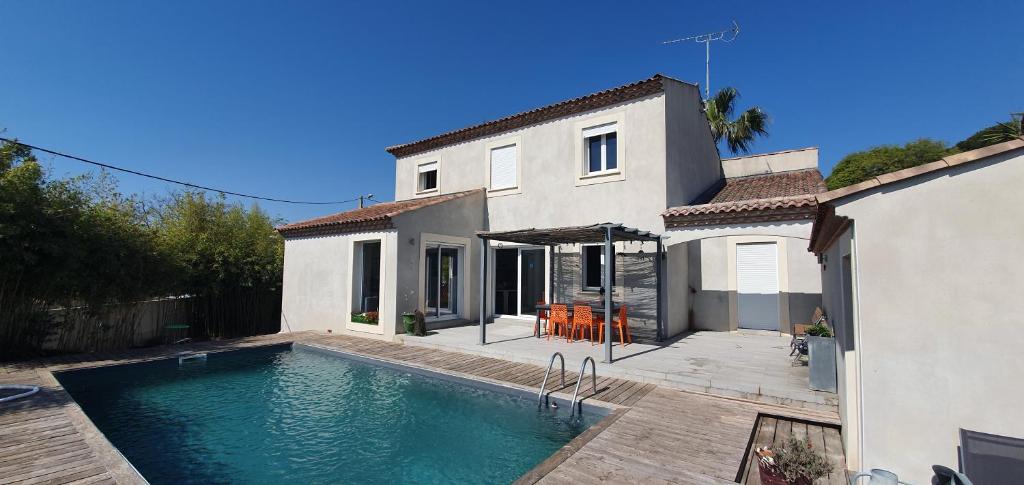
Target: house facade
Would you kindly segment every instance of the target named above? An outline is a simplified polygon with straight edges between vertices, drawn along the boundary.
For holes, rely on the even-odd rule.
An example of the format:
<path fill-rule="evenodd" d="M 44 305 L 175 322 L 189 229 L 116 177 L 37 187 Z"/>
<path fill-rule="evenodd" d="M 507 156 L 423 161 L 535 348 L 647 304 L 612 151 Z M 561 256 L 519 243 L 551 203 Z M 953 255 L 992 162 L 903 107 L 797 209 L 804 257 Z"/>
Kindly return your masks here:
<path fill-rule="evenodd" d="M 480 242 L 477 232 L 572 227 L 612 223 L 664 235 L 665 257 L 662 262 L 662 338 L 679 334 L 698 322 L 702 328 L 728 330 L 737 328 L 728 311 L 704 301 L 711 290 L 692 294 L 693 266 L 715 272 L 729 271 L 726 259 L 706 262 L 692 247 L 706 244 L 676 229 L 680 219 L 665 211 L 704 204 L 721 192 L 747 194 L 749 190 L 732 190 L 741 179 L 768 175 L 775 194 L 815 193 L 821 180 L 816 168 L 816 150 L 721 161 L 711 133 L 697 86 L 657 74 L 648 79 L 421 140 L 386 148 L 395 158 L 395 201 L 279 227 L 286 241 L 282 329 L 366 333 L 390 339 L 401 332 L 401 313 L 422 310 L 432 328 L 496 317 L 534 319 L 536 303 L 551 296 L 556 301 L 595 300 L 609 287 L 614 300 L 629 306 L 631 328 L 655 334 L 657 284 L 654 242 L 616 242 L 610 284 L 602 280 L 606 263 L 601 245 L 565 244 L 546 247 L 495 241 Z M 773 259 L 790 282 L 803 277 L 801 256 L 815 262 L 805 251 L 789 258 L 789 252 L 807 244 L 787 244 L 789 231 L 774 229 L 765 234 L 782 254 Z M 795 237 L 806 237 L 812 212 L 802 206 Z M 749 228 L 713 225 L 712 232 L 750 237 Z M 805 172 L 799 188 L 781 192 L 800 171 Z M 777 217 L 791 215 L 788 206 L 763 210 Z M 775 306 L 807 314 L 803 302 Z M 782 317 L 775 330 L 786 331 L 789 319 Z M 479 308 L 481 285 L 485 288 L 485 308 Z M 805 291 L 798 283 L 777 286 Z M 375 312 L 376 322 L 367 323 L 367 312 Z M 806 293 L 814 293 L 818 287 L 808 282 Z M 794 299 L 776 291 L 775 299 Z M 480 267 L 485 246 L 487 267 Z M 778 173 L 762 170 L 770 164 Z"/>
<path fill-rule="evenodd" d="M 1020 182 L 1024 180 L 1024 138 L 948 157 L 939 161 L 875 177 L 859 184 L 821 194 L 809 248 L 819 257 L 824 307 L 836 332 L 839 407 L 847 459 L 851 469 L 885 468 L 896 472 L 903 481 L 929 483 L 933 464 L 958 469 L 958 431 L 962 429 L 1024 439 L 1024 423 L 1019 410 L 1024 394 L 1019 378 L 1024 369 L 1020 290 L 1024 267 L 1014 256 L 1024 242 L 1024 210 L 1019 201 Z"/>

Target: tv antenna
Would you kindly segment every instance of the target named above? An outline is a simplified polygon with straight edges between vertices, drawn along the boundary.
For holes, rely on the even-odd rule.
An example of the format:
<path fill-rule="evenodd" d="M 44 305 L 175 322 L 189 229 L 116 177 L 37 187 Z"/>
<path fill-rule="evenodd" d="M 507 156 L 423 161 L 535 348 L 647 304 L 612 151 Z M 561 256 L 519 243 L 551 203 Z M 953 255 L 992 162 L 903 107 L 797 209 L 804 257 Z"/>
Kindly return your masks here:
<path fill-rule="evenodd" d="M 710 46 L 712 41 L 722 41 L 728 43 L 736 39 L 740 32 L 740 27 L 734 19 L 732 28 L 720 31 L 696 35 L 688 37 L 661 42 L 664 45 L 693 41 L 699 43 L 704 43 L 706 48 L 706 71 L 705 94 L 706 99 L 710 99 Z"/>

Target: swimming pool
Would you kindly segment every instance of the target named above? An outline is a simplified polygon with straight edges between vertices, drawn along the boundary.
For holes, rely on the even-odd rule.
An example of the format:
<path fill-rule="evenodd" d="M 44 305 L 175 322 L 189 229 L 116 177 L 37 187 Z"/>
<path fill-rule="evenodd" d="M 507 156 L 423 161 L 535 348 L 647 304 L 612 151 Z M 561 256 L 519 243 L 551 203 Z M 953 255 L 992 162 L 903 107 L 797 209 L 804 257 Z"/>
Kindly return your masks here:
<path fill-rule="evenodd" d="M 590 405 L 580 420 L 569 418 L 567 404 L 557 409 L 537 408 L 536 395 L 412 369 L 297 344 L 210 354 L 206 362 L 181 365 L 175 359 L 58 373 L 57 378 L 95 424 L 150 483 L 266 483 L 286 481 L 297 483 L 505 483 L 516 480 L 602 417 L 602 409 Z"/>

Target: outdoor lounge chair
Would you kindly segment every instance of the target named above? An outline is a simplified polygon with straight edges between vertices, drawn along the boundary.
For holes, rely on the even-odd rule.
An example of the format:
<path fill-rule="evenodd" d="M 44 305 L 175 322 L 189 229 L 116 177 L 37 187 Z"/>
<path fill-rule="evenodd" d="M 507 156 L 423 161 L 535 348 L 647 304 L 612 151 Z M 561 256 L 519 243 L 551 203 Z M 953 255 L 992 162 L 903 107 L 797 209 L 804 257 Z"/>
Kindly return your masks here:
<path fill-rule="evenodd" d="M 932 469 L 934 473 L 932 480 L 932 485 L 973 485 L 970 479 L 964 475 L 947 467 L 939 465 L 933 465 Z"/>
<path fill-rule="evenodd" d="M 1024 439 L 1014 438 L 960 429 L 960 445 L 959 449 L 960 471 L 969 478 L 976 485 L 988 485 L 1014 483 L 1020 483 L 1024 474 Z"/>
<path fill-rule="evenodd" d="M 790 344 L 791 348 L 790 357 L 799 353 L 804 354 L 806 350 L 806 346 L 802 344 L 806 341 L 806 329 L 811 326 L 823 321 L 827 320 L 824 312 L 820 307 L 816 307 L 812 315 L 810 324 L 794 324 L 791 342 Z M 804 352 L 800 352 L 802 348 Z"/>

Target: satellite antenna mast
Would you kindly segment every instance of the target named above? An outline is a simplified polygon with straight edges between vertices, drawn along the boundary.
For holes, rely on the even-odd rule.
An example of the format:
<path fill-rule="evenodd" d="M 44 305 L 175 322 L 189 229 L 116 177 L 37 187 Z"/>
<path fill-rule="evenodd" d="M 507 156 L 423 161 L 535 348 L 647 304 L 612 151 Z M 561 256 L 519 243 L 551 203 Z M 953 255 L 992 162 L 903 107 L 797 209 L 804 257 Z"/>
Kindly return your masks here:
<path fill-rule="evenodd" d="M 693 41 L 699 43 L 705 43 L 706 51 L 706 71 L 705 94 L 706 99 L 710 99 L 710 44 L 714 41 L 732 42 L 739 35 L 740 29 L 738 24 L 734 19 L 732 28 L 716 32 L 706 33 L 678 39 L 662 42 L 663 45 Z"/>

